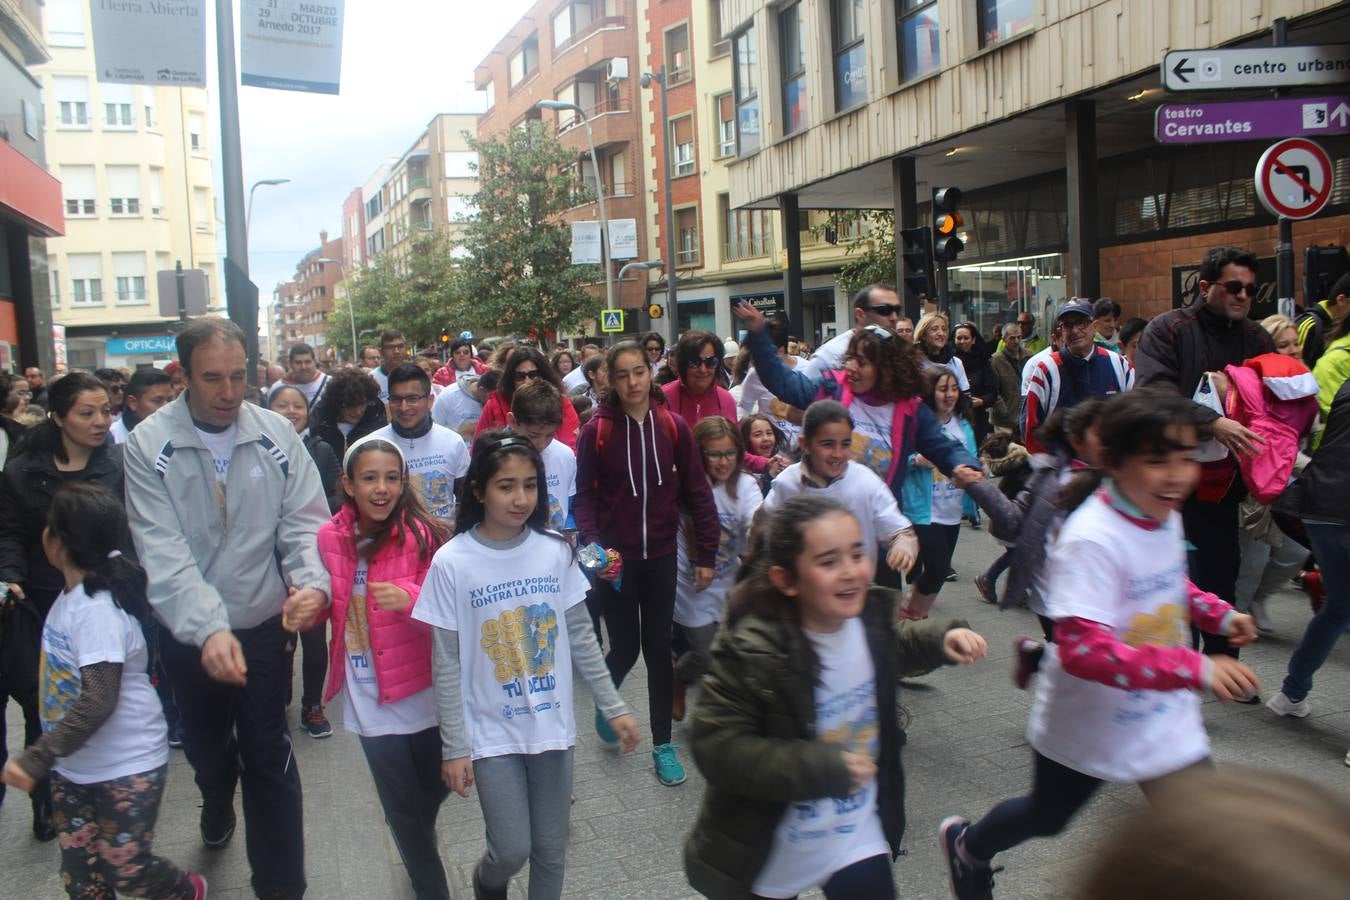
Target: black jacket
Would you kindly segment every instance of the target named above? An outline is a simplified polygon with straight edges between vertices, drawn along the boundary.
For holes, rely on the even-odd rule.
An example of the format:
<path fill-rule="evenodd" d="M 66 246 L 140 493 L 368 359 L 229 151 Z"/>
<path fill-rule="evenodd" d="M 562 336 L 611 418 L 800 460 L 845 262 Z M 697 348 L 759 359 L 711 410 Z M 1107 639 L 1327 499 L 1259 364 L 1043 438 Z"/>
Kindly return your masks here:
<path fill-rule="evenodd" d="M 310 429 L 304 434 L 302 441 L 315 463 L 320 475 L 325 495 L 328 499 L 330 512 L 336 513 L 343 503 L 343 494 L 340 485 L 341 465 L 332 446 Z"/>
<path fill-rule="evenodd" d="M 64 587 L 62 576 L 48 561 L 42 546 L 41 537 L 54 493 L 64 482 L 74 480 L 93 481 L 106 487 L 120 499 L 124 497 L 123 450 L 122 445 L 105 445 L 94 451 L 85 469 L 80 472 L 59 472 L 50 452 L 31 450 L 11 459 L 0 476 L 0 552 L 0 583 L 18 582 L 31 599 L 39 600 L 43 614 Z"/>
<path fill-rule="evenodd" d="M 311 420 L 310 431 L 330 446 L 340 462 L 350 444 L 388 424 L 385 406 L 377 400 L 369 402 L 362 417 L 346 437 L 338 426 L 338 411 L 329 409 L 327 403 L 320 403 L 317 420 Z"/>
<path fill-rule="evenodd" d="M 1185 398 L 1191 399 L 1204 371 L 1221 371 L 1226 365 L 1237 365 L 1254 356 L 1275 351 L 1273 341 L 1261 325 L 1250 319 L 1234 321 L 1215 313 L 1201 300 L 1191 306 L 1169 311 L 1153 318 L 1143 332 L 1135 355 L 1136 385 L 1160 384 L 1169 385 Z M 1219 416 L 1211 410 L 1205 410 L 1206 415 L 1211 421 Z"/>
<path fill-rule="evenodd" d="M 16 420 L 0 414 L 0 428 L 8 438 L 8 444 L 4 460 L 0 460 L 0 468 L 7 464 L 8 460 L 17 456 L 17 445 L 20 439 L 28 429 Z"/>
<path fill-rule="evenodd" d="M 1282 508 L 1288 502 L 1295 504 L 1297 512 L 1304 521 L 1327 522 L 1350 526 L 1350 380 L 1346 380 L 1336 393 L 1317 449 L 1290 492 L 1297 496 L 1287 499 L 1281 496 L 1276 508 Z"/>

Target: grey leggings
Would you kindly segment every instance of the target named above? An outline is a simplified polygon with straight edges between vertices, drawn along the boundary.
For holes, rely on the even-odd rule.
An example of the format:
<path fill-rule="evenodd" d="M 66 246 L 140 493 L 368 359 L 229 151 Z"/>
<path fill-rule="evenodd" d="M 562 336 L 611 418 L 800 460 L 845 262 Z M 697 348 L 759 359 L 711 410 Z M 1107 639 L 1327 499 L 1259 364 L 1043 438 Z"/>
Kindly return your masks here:
<path fill-rule="evenodd" d="M 571 794 L 573 779 L 573 753 L 572 749 L 534 754 L 514 754 L 477 759 L 472 766 L 486 828 L 486 851 L 479 865 L 479 880 L 490 891 L 504 891 L 511 877 L 530 863 L 528 900 L 554 900 L 562 895 L 565 855 L 569 832 Z"/>

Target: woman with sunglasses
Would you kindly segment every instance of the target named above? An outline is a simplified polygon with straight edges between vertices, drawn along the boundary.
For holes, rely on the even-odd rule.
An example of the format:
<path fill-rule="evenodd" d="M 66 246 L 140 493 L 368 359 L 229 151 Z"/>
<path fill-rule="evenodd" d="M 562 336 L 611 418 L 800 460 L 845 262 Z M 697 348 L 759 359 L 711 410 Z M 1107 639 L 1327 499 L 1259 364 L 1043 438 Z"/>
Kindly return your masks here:
<path fill-rule="evenodd" d="M 718 383 L 723 367 L 724 344 L 715 334 L 702 331 L 689 331 L 683 336 L 676 347 L 674 357 L 677 379 L 662 386 L 668 407 L 683 418 L 692 429 L 703 417 L 720 416 L 734 423 L 738 418 L 735 400 L 729 392 Z"/>
<path fill-rule="evenodd" d="M 575 409 L 555 369 L 538 349 L 528 346 L 517 346 L 509 354 L 497 389 L 486 400 L 474 434 L 475 438 L 485 431 L 503 430 L 508 427 L 507 415 L 510 411 L 515 390 L 532 380 L 542 379 L 553 385 L 561 394 L 562 424 L 555 437 L 575 451 L 579 422 Z"/>

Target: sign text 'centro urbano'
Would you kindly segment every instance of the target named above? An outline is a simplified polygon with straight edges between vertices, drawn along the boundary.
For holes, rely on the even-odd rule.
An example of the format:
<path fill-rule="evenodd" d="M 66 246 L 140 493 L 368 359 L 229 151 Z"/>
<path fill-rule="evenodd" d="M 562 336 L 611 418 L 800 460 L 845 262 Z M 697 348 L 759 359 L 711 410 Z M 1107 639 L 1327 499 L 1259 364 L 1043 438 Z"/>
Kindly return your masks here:
<path fill-rule="evenodd" d="M 1267 47 L 1224 49 L 1174 50 L 1165 55 L 1161 67 L 1163 86 L 1170 91 L 1195 91 L 1287 87 L 1306 85 L 1350 83 L 1350 44 Z"/>

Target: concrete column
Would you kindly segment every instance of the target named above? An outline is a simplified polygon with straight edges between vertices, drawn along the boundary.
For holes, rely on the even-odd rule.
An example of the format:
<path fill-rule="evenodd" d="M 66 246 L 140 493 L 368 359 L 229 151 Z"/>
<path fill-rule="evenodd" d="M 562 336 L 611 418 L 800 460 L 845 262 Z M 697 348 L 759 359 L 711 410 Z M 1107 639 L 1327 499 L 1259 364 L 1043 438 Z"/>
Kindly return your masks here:
<path fill-rule="evenodd" d="M 783 244 L 787 258 L 787 267 L 784 274 L 784 297 L 786 314 L 790 323 L 791 333 L 803 338 L 804 317 L 803 312 L 801 248 L 800 241 L 800 218 L 797 194 L 786 193 L 779 196 L 781 219 L 783 230 Z"/>
<path fill-rule="evenodd" d="M 1098 231 L 1097 156 L 1095 114 L 1095 102 L 1091 100 L 1069 100 L 1065 107 L 1066 126 L 1065 147 L 1067 181 L 1068 235 L 1070 262 L 1069 280 L 1072 295 L 1093 298 L 1100 296 L 1099 239 Z"/>
<path fill-rule="evenodd" d="M 895 243 L 896 289 L 905 307 L 905 315 L 913 322 L 917 322 L 922 312 L 920 298 L 904 285 L 904 264 L 902 253 L 901 229 L 918 226 L 918 204 L 915 159 L 911 156 L 897 156 L 891 160 L 893 207 L 895 230 Z"/>

